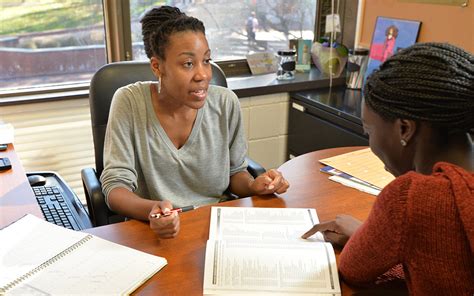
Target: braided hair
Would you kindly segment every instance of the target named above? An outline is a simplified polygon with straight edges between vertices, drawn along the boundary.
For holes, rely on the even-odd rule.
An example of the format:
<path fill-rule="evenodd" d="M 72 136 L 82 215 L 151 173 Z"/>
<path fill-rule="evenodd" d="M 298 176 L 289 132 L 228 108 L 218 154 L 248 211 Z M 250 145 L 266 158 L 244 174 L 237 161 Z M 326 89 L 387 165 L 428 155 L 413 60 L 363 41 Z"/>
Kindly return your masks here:
<path fill-rule="evenodd" d="M 373 72 L 369 77 L 364 88 L 364 96 L 366 104 L 382 117 L 388 120 L 399 118 L 428 122 L 435 128 L 446 133 L 468 132 L 474 128 L 474 56 L 462 49 L 446 43 L 419 43 L 402 50 L 385 61 L 378 70 Z"/>
<path fill-rule="evenodd" d="M 205 33 L 205 27 L 201 21 L 193 17 L 188 16 L 175 7 L 167 6 L 162 6 L 153 8 L 147 12 L 141 20 L 142 28 L 142 33 L 145 51 L 148 58 L 155 56 L 164 59 L 164 55 L 165 49 L 169 42 L 169 38 L 173 33 L 185 31 L 192 31 Z"/>

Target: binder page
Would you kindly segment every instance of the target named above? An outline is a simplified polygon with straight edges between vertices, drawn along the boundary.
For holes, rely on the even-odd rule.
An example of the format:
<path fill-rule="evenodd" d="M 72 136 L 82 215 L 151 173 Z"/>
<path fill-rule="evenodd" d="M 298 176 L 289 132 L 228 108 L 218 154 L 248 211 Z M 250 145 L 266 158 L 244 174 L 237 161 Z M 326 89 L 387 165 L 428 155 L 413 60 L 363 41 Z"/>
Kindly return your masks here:
<path fill-rule="evenodd" d="M 211 240 L 207 242 L 204 281 L 204 295 L 214 294 L 265 295 L 313 295 L 329 293 L 334 294 L 339 294 L 340 290 L 335 257 L 333 248 L 330 243 L 300 242 L 282 242 L 278 244 L 260 242 L 256 243 L 246 242 Z"/>
<path fill-rule="evenodd" d="M 9 295 L 62 295 L 78 293 L 85 295 L 121 295 L 131 293 L 154 274 L 167 264 L 166 259 L 126 247 L 94 236 L 90 239 L 57 261 L 49 265 L 10 291 Z"/>
<path fill-rule="evenodd" d="M 212 207 L 211 214 L 209 240 L 248 240 L 254 242 L 259 241 L 268 242 L 291 241 L 308 241 L 300 238 L 302 234 L 309 230 L 312 226 L 319 223 L 315 209 L 301 208 L 264 208 L 230 207 Z M 319 233 L 311 238 L 310 241 L 324 241 L 323 236 Z"/>
<path fill-rule="evenodd" d="M 0 231 L 0 287 L 1 287 L 27 273 L 77 242 L 87 235 L 86 233 L 72 231 L 45 221 L 35 216 L 28 214 Z"/>

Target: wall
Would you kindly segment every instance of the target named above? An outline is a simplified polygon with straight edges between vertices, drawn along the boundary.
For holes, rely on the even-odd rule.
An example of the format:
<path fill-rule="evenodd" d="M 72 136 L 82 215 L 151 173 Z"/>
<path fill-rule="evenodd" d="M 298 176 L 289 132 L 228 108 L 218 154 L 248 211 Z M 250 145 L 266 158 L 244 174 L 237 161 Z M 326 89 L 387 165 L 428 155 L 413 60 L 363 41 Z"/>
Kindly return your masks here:
<path fill-rule="evenodd" d="M 431 41 L 444 42 L 448 42 L 463 48 L 474 54 L 474 1 L 469 1 L 469 5 L 465 8 L 458 6 L 428 4 L 410 3 L 402 2 L 398 0 L 365 0 L 362 9 L 362 22 L 360 25 L 360 46 L 369 48 L 371 41 L 377 16 L 381 16 L 405 19 L 418 20 L 422 22 L 418 42 L 426 42 Z"/>

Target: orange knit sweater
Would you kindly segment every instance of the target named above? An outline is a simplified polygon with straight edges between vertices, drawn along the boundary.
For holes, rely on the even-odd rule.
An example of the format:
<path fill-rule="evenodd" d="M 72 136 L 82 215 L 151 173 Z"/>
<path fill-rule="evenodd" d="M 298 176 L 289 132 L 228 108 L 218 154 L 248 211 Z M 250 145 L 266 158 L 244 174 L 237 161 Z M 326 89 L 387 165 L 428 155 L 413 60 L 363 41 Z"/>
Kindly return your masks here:
<path fill-rule="evenodd" d="M 427 176 L 412 172 L 399 177 L 384 188 L 377 199 L 367 220 L 354 234 L 343 249 L 339 263 L 339 271 L 346 282 L 355 285 L 364 285 L 372 283 L 382 274 L 398 264 L 402 264 L 406 282 L 411 295 L 474 295 L 474 175 L 454 165 L 440 162 L 435 165 L 431 176 Z"/>

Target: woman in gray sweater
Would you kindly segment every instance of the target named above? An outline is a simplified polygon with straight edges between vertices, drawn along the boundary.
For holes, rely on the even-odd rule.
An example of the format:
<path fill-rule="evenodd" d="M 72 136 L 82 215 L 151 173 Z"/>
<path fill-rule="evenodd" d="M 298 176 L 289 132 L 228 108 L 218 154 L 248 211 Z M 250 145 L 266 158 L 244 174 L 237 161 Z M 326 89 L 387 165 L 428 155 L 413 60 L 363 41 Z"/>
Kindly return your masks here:
<path fill-rule="evenodd" d="M 150 226 L 161 238 L 171 238 L 176 236 L 179 230 L 179 218 L 176 212 L 169 211 L 174 207 L 197 206 L 219 202 L 228 187 L 232 193 L 242 197 L 260 194 L 284 193 L 290 185 L 277 170 L 271 170 L 254 179 L 247 171 L 246 155 L 247 150 L 238 98 L 230 89 L 209 85 L 212 75 L 210 53 L 203 23 L 197 19 L 186 15 L 174 7 L 163 6 L 149 11 L 142 20 L 142 30 L 145 49 L 150 60 L 151 68 L 157 78 L 157 82 L 139 82 L 119 89 L 113 97 L 104 145 L 104 169 L 101 180 L 107 203 L 112 210 L 130 218 L 150 221 Z M 158 219 L 149 217 L 156 214 L 164 214 Z"/>

